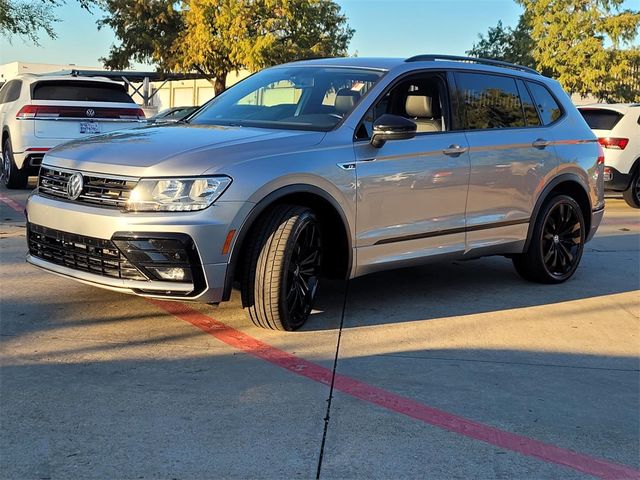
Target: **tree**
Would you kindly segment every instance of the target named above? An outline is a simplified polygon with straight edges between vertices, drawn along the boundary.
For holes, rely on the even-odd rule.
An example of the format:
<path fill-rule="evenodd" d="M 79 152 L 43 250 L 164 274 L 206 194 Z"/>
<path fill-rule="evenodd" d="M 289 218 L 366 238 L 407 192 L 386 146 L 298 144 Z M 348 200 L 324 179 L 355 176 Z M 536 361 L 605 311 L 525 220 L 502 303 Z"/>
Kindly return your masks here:
<path fill-rule="evenodd" d="M 500 20 L 495 27 L 490 27 L 486 35 L 478 34 L 479 39 L 478 43 L 474 43 L 471 49 L 465 52 L 471 56 L 492 59 L 514 63 L 532 68 L 536 68 L 536 63 L 532 55 L 534 45 L 530 34 L 531 30 L 527 17 L 522 14 L 516 27 L 504 27 Z"/>
<path fill-rule="evenodd" d="M 637 76 L 640 54 L 640 48 L 632 45 L 640 27 L 640 11 L 622 8 L 623 0 L 515 0 L 524 7 L 530 23 L 533 43 L 532 54 L 539 68 L 550 70 L 567 91 L 585 96 L 590 94 L 607 101 L 620 101 L 640 99 L 637 78 L 635 88 L 629 86 L 629 77 L 634 70 Z"/>
<path fill-rule="evenodd" d="M 179 3 L 169 0 L 104 0 L 110 15 L 100 21 L 100 25 L 107 25 L 113 28 L 121 43 L 113 47 L 104 62 L 109 68 L 127 68 L 131 59 L 155 64 L 160 71 L 197 71 L 214 80 L 216 95 L 226 89 L 226 74 L 243 69 L 253 71 L 279 63 L 307 57 L 344 55 L 354 31 L 348 27 L 345 16 L 341 14 L 339 5 L 330 0 L 183 0 Z"/>
<path fill-rule="evenodd" d="M 22 37 L 27 40 L 37 45 L 39 41 L 41 31 L 51 38 L 56 38 L 54 24 L 60 20 L 53 14 L 53 8 L 65 4 L 64 0 L 33 0 L 29 1 L 17 0 L 0 0 L 0 36 L 10 39 L 14 36 Z M 95 0 L 79 0 L 80 5 L 87 10 Z"/>
<path fill-rule="evenodd" d="M 168 71 L 174 68 L 179 61 L 175 56 L 175 44 L 181 31 L 184 27 L 182 12 L 178 9 L 175 0 L 102 0 L 102 6 L 110 15 L 98 20 L 98 28 L 110 27 L 120 41 L 120 45 L 112 45 L 108 57 L 99 59 L 104 63 L 106 68 L 120 70 L 129 68 L 132 61 L 143 63 L 153 63 L 162 71 Z"/>

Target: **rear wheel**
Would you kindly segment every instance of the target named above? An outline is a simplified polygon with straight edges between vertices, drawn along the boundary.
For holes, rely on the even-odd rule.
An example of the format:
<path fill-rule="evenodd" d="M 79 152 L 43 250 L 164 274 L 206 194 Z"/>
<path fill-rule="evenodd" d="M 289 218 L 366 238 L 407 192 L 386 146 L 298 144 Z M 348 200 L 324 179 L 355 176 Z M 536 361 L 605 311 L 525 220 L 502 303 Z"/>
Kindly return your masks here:
<path fill-rule="evenodd" d="M 623 197 L 627 204 L 633 208 L 640 208 L 640 167 L 637 167 L 635 172 L 630 183 L 629 187 L 623 193 Z"/>
<path fill-rule="evenodd" d="M 575 273 L 583 253 L 585 238 L 585 224 L 582 211 L 574 199 L 565 195 L 557 195 L 546 202 L 536 220 L 528 251 L 513 258 L 513 262 L 516 269 L 521 276 L 528 280 L 544 283 L 559 283 L 568 279 Z"/>
<path fill-rule="evenodd" d="M 5 186 L 10 189 L 22 189 L 26 188 L 28 181 L 28 176 L 25 171 L 22 171 L 18 169 L 15 163 L 10 139 L 6 138 L 3 144 L 2 155 L 3 153 L 2 164 L 2 178 Z"/>
<path fill-rule="evenodd" d="M 309 317 L 319 281 L 322 247 L 319 224 L 313 211 L 305 207 L 290 205 L 276 205 L 260 220 L 253 233 L 252 243 L 248 246 L 242 289 L 242 302 L 252 322 L 260 327 L 278 330 L 294 330 L 302 326 Z"/>

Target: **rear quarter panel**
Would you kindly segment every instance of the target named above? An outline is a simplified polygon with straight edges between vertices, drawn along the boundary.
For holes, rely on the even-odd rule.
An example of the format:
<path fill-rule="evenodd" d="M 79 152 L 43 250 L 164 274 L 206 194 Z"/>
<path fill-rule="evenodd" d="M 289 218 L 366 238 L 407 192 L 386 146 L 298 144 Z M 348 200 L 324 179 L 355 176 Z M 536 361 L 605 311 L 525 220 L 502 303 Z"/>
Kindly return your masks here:
<path fill-rule="evenodd" d="M 601 148 L 597 142 L 597 138 L 584 119 L 573 104 L 568 96 L 557 82 L 551 80 L 547 85 L 562 105 L 565 112 L 564 118 L 554 125 L 554 133 L 556 150 L 559 160 L 557 175 L 570 174 L 579 179 L 589 196 L 592 210 L 598 209 L 604 206 L 603 165 L 597 163 Z"/>

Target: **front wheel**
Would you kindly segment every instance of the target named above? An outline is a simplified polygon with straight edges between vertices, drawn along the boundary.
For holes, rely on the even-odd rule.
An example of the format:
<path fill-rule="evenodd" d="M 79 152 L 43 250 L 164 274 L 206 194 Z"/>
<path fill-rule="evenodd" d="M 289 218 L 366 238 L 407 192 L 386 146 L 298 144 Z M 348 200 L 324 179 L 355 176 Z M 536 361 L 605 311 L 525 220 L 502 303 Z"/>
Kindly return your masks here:
<path fill-rule="evenodd" d="M 559 195 L 548 200 L 541 210 L 534 227 L 528 251 L 513 257 L 513 263 L 518 273 L 525 279 L 542 283 L 559 283 L 568 279 L 575 273 L 583 253 L 585 238 L 585 223 L 582 211 L 574 199 L 565 195 Z"/>
<path fill-rule="evenodd" d="M 629 186 L 623 193 L 623 197 L 627 204 L 631 207 L 636 209 L 640 208 L 640 167 L 635 169 L 636 171 L 633 176 Z"/>
<path fill-rule="evenodd" d="M 309 317 L 319 281 L 322 247 L 320 227 L 313 211 L 309 208 L 292 205 L 276 205 L 261 219 L 252 233 L 253 238 L 247 249 L 242 288 L 242 303 L 253 323 L 260 327 L 278 330 L 295 330 L 302 326 Z"/>

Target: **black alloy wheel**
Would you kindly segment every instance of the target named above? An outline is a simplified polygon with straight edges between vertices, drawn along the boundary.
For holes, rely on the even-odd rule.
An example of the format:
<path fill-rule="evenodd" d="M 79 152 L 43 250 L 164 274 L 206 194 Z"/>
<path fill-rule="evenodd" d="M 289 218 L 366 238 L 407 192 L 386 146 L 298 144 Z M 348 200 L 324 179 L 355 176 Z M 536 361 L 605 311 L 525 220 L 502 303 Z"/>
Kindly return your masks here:
<path fill-rule="evenodd" d="M 541 209 L 536 219 L 531 234 L 529 247 L 526 251 L 513 257 L 513 264 L 519 274 L 527 280 L 543 283 L 560 283 L 570 278 L 575 272 L 583 254 L 586 235 L 586 226 L 582 210 L 574 199 L 566 195 L 557 195 L 547 200 Z"/>
<path fill-rule="evenodd" d="M 569 203 L 560 202 L 549 212 L 544 225 L 541 245 L 544 264 L 550 275 L 561 279 L 573 271 L 582 253 L 583 246 L 582 223 L 573 205 Z"/>
<path fill-rule="evenodd" d="M 267 212 L 261 216 L 250 233 L 250 239 L 244 254 L 245 260 L 242 284 L 242 303 L 253 323 L 263 328 L 292 331 L 300 328 L 307 320 L 311 312 L 318 287 L 321 270 L 322 254 L 322 234 L 318 220 L 312 209 L 303 206 L 282 204 L 269 207 Z"/>
<path fill-rule="evenodd" d="M 292 250 L 285 279 L 284 288 L 286 293 L 285 300 L 289 318 L 292 325 L 302 325 L 310 314 L 317 289 L 320 272 L 320 262 L 321 242 L 319 228 L 315 222 L 307 222 L 297 234 L 297 238 Z"/>

